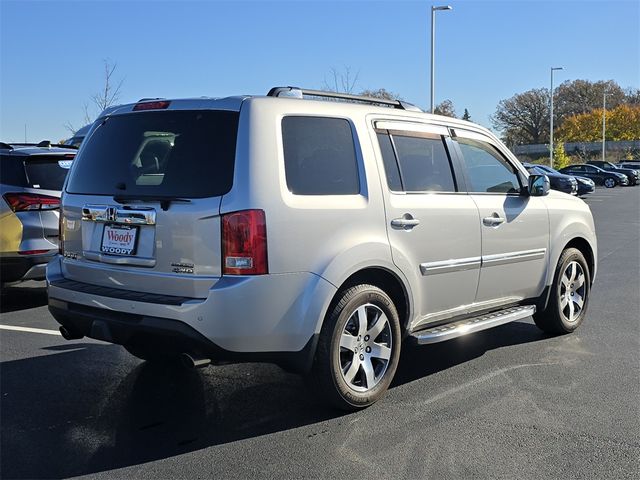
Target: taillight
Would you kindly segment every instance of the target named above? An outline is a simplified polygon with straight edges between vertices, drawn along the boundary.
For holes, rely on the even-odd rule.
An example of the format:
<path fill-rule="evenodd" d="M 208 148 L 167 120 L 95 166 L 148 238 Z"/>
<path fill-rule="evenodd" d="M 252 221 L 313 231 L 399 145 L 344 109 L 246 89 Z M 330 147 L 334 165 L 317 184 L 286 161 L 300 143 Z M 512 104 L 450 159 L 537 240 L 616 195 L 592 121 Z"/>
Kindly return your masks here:
<path fill-rule="evenodd" d="M 18 251 L 17 253 L 21 255 L 40 255 L 46 253 L 50 251 L 45 249 L 41 249 L 39 250 L 34 250 Z"/>
<path fill-rule="evenodd" d="M 35 210 L 50 210 L 60 208 L 60 198 L 44 195 L 28 193 L 4 193 L 4 198 L 11 209 L 16 212 Z"/>
<path fill-rule="evenodd" d="M 266 224 L 264 210 L 246 210 L 223 215 L 222 220 L 223 274 L 232 275 L 259 275 L 268 273 Z"/>

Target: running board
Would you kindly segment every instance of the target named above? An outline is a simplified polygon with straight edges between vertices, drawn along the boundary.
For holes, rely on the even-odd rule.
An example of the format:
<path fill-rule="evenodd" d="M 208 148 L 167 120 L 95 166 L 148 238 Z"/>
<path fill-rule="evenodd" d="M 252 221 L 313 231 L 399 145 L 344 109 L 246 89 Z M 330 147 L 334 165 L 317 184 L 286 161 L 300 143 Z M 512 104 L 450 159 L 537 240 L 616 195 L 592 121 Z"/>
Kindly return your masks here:
<path fill-rule="evenodd" d="M 455 338 L 464 335 L 491 328 L 514 321 L 529 317 L 535 313 L 536 307 L 532 305 L 513 307 L 446 324 L 424 330 L 420 330 L 412 333 L 411 336 L 416 340 L 418 344 L 429 344 L 441 342 Z"/>

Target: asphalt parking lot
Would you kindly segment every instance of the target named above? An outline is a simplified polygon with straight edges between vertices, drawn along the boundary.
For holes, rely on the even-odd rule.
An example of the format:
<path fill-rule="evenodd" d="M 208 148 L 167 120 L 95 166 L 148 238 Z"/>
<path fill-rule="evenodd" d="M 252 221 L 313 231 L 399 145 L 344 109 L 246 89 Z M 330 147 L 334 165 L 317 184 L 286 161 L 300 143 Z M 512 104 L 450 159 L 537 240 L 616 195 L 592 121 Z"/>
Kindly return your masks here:
<path fill-rule="evenodd" d="M 575 334 L 552 338 L 539 331 L 530 319 L 433 346 L 405 349 L 394 384 L 384 399 L 365 411 L 346 415 L 327 409 L 308 392 L 302 379 L 271 365 L 227 365 L 196 371 L 158 369 L 132 357 L 120 347 L 86 339 L 68 342 L 53 332 L 58 326 L 49 314 L 42 282 L 30 282 L 4 290 L 1 299 L 0 359 L 1 403 L 1 478 L 55 478 L 77 476 L 116 478 L 541 478 L 639 478 L 640 469 L 640 186 L 597 191 L 585 199 L 594 212 L 599 242 L 599 268 L 586 321 Z"/>

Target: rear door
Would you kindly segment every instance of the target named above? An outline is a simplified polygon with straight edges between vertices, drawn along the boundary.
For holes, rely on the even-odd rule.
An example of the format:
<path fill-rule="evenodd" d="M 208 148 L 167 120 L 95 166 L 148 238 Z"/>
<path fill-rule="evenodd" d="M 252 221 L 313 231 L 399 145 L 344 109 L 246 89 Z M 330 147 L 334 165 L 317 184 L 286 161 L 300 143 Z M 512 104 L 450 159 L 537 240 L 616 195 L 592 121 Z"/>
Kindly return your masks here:
<path fill-rule="evenodd" d="M 387 218 L 387 229 L 394 262 L 411 282 L 416 312 L 411 327 L 413 328 L 464 313 L 474 299 L 478 283 L 481 251 L 479 214 L 475 202 L 465 193 L 450 157 L 451 142 L 447 130 L 443 127 L 394 122 L 376 122 L 376 131 L 388 187 L 385 191 L 385 203 Z"/>
<path fill-rule="evenodd" d="M 206 297 L 209 289 L 221 275 L 221 229 L 219 211 L 221 197 L 231 189 L 232 183 L 239 112 L 218 110 L 168 110 L 137 111 L 108 117 L 99 122 L 83 145 L 69 178 L 63 202 L 64 255 L 63 272 L 66 278 L 88 283 L 135 291 L 200 298 Z"/>

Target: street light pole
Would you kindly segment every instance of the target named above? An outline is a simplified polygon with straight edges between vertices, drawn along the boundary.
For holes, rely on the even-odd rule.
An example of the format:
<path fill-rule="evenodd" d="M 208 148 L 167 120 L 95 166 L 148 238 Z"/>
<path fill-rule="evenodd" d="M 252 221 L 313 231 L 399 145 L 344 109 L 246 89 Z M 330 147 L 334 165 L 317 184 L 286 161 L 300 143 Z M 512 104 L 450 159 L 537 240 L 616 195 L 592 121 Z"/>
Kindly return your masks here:
<path fill-rule="evenodd" d="M 431 104 L 430 112 L 434 113 L 435 85 L 435 12 L 439 10 L 450 10 L 453 8 L 450 6 L 432 6 L 431 9 L 431 83 L 430 106 Z"/>
<path fill-rule="evenodd" d="M 605 144 L 606 122 L 606 99 L 607 93 L 605 92 L 607 91 L 603 92 L 603 105 L 602 126 L 602 160 L 604 163 L 605 159 Z"/>
<path fill-rule="evenodd" d="M 563 67 L 551 67 L 550 71 L 551 75 L 550 98 L 550 167 L 553 168 L 553 136 L 554 114 L 553 116 L 554 103 L 553 96 L 554 98 L 553 75 L 554 71 L 559 70 L 563 70 Z"/>

